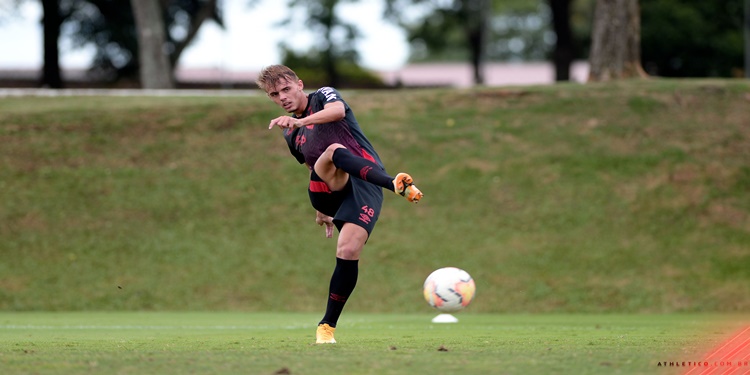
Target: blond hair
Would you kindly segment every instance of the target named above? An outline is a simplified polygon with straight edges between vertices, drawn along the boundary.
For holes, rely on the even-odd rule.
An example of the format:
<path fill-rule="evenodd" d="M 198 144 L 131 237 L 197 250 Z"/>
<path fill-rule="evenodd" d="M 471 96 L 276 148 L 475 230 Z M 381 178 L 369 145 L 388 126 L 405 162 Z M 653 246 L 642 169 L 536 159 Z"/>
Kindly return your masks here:
<path fill-rule="evenodd" d="M 283 80 L 287 80 L 291 82 L 296 82 L 300 80 L 294 71 L 288 67 L 283 65 L 272 65 L 262 69 L 258 76 L 256 83 L 260 89 L 261 89 L 267 93 L 269 88 L 274 88 L 279 81 Z"/>

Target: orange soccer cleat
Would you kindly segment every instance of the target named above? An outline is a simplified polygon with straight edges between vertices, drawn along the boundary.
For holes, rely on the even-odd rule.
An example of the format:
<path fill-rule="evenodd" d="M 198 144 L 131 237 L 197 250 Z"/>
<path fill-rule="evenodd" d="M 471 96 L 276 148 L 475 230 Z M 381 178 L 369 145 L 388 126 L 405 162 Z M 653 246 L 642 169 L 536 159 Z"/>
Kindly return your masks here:
<path fill-rule="evenodd" d="M 326 343 L 335 344 L 336 340 L 334 338 L 334 334 L 335 328 L 330 326 L 329 324 L 324 323 L 319 325 L 318 325 L 316 333 L 316 344 L 324 344 Z"/>
<path fill-rule="evenodd" d="M 398 173 L 393 181 L 394 188 L 395 192 L 406 198 L 408 202 L 418 203 L 423 196 L 423 194 L 417 187 L 413 185 L 413 179 L 409 174 L 405 173 Z"/>

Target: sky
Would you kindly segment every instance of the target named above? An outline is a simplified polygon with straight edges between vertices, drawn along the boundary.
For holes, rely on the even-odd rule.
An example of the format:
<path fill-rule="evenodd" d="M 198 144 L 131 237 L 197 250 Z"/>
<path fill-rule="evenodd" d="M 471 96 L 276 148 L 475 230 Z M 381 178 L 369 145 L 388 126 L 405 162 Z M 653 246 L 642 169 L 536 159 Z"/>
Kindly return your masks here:
<path fill-rule="evenodd" d="M 205 23 L 191 45 L 184 51 L 179 64 L 179 68 L 216 68 L 232 71 L 253 71 L 282 61 L 277 43 L 283 40 L 304 50 L 313 41 L 304 30 L 304 18 L 295 14 L 295 19 L 300 19 L 300 23 L 291 27 L 282 27 L 275 24 L 287 17 L 289 11 L 283 0 L 263 0 L 253 8 L 247 6 L 248 0 L 224 0 L 225 30 L 212 22 Z M 352 4 L 343 3 L 338 10 L 344 19 L 355 20 L 363 35 L 357 46 L 363 66 L 372 70 L 389 71 L 396 70 L 405 64 L 408 58 L 408 49 L 404 32 L 382 20 L 382 2 L 378 0 L 367 0 Z M 0 69 L 30 68 L 36 69 L 42 66 L 42 49 L 41 6 L 38 1 L 25 1 L 14 15 L 4 19 L 0 25 Z M 72 50 L 64 38 L 60 42 L 61 56 L 60 61 L 62 68 L 87 68 L 92 55 L 91 50 Z"/>

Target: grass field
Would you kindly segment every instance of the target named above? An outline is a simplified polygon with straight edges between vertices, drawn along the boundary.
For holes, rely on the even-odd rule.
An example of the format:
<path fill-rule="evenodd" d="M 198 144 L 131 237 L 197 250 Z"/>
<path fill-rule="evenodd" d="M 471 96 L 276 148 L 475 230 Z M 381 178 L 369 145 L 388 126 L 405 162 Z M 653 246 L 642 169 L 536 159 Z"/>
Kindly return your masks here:
<path fill-rule="evenodd" d="M 347 309 L 364 312 L 422 312 L 425 306 L 414 302 L 424 278 L 434 269 L 451 264 L 468 270 L 477 281 L 479 297 L 472 309 L 486 313 L 573 312 L 603 313 L 750 312 L 750 214 L 750 84 L 742 80 L 650 80 L 597 85 L 559 85 L 543 87 L 361 92 L 344 93 L 390 172 L 409 171 L 427 196 L 417 207 L 394 195 L 387 195 L 381 218 L 362 258 L 361 282 Z M 171 310 L 318 311 L 334 261 L 333 243 L 322 236 L 306 194 L 307 171 L 294 161 L 279 134 L 266 129 L 269 120 L 281 113 L 265 96 L 242 97 L 48 97 L 0 99 L 0 229 L 3 260 L 0 264 L 0 310 Z"/>
<path fill-rule="evenodd" d="M 343 314 L 334 348 L 310 345 L 315 324 L 321 316 L 334 259 L 334 244 L 316 224 L 306 191 L 308 172 L 293 160 L 279 134 L 266 126 L 280 111 L 266 97 L 17 97 L 0 100 L 0 373 L 284 373 L 352 373 L 515 374 L 680 373 L 684 369 L 658 367 L 659 360 L 692 361 L 750 322 L 750 83 L 746 80 L 648 80 L 599 84 L 568 84 L 540 87 L 343 92 L 391 174 L 407 170 L 426 195 L 416 207 L 388 194 L 380 220 L 362 255 L 358 285 Z M 430 325 L 431 310 L 422 299 L 421 286 L 428 273 L 444 265 L 465 268 L 477 282 L 477 297 L 457 325 Z"/>
<path fill-rule="evenodd" d="M 706 360 L 704 354 L 739 328 L 750 323 L 747 317 L 723 315 L 670 314 L 664 315 L 550 315 L 458 314 L 458 324 L 431 324 L 432 314 L 345 314 L 337 335 L 339 343 L 334 345 L 315 345 L 313 332 L 317 315 L 294 313 L 139 312 L 118 312 L 100 313 L 78 312 L 73 313 L 0 313 L 0 360 L 3 374 L 349 374 L 681 374 L 690 368 L 668 364 Z M 735 370 L 750 372 L 750 366 L 719 366 L 710 363 L 720 371 Z"/>

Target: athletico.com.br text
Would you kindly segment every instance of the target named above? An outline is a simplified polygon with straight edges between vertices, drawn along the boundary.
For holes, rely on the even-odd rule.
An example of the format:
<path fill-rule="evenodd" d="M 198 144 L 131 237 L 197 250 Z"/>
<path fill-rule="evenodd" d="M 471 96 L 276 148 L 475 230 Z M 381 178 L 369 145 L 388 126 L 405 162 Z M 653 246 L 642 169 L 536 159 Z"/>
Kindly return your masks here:
<path fill-rule="evenodd" d="M 750 367 L 750 361 L 685 361 L 668 361 L 663 362 L 658 362 L 657 367 Z"/>

